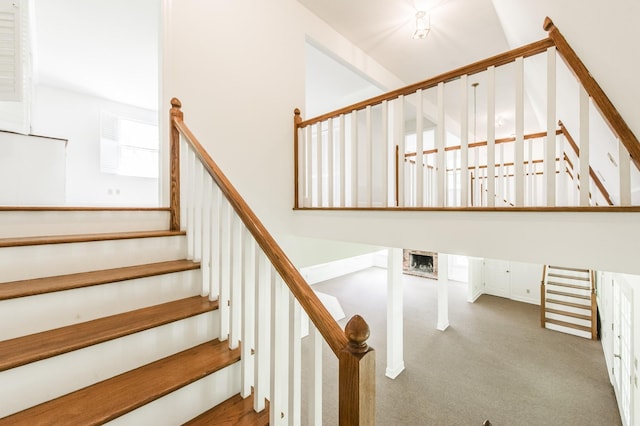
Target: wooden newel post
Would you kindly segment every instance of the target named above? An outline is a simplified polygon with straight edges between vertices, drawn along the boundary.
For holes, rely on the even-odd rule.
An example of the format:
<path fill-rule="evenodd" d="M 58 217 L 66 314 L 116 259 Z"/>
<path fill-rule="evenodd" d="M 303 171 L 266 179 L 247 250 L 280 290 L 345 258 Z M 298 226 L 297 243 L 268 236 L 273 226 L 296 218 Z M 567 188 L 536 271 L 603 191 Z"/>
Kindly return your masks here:
<path fill-rule="evenodd" d="M 302 120 L 301 113 L 300 109 L 296 108 L 294 110 L 294 169 L 294 208 L 298 209 L 299 205 L 298 195 L 299 193 L 299 183 L 298 181 L 299 167 L 298 160 L 299 162 L 298 139 L 298 125 Z"/>
<path fill-rule="evenodd" d="M 356 315 L 346 324 L 345 333 L 348 343 L 339 356 L 339 422 L 340 426 L 369 425 L 375 425 L 375 352 L 366 342 L 370 334 L 369 326 L 361 316 Z"/>
<path fill-rule="evenodd" d="M 183 121 L 183 113 L 181 110 L 181 102 L 176 98 L 171 98 L 170 121 L 170 199 L 169 203 L 170 211 L 170 230 L 175 231 L 180 230 L 180 136 L 179 131 L 175 125 L 175 121 Z"/>

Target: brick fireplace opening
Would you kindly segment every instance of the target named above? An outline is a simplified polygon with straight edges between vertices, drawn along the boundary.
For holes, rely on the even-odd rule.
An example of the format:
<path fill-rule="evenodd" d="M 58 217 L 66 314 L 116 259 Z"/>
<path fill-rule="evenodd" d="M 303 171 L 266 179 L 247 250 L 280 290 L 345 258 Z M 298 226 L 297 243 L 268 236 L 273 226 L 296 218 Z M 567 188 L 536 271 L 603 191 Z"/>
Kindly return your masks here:
<path fill-rule="evenodd" d="M 411 275 L 433 279 L 437 279 L 438 275 L 438 258 L 437 253 L 433 252 L 423 251 L 408 249 L 403 249 L 403 273 Z"/>

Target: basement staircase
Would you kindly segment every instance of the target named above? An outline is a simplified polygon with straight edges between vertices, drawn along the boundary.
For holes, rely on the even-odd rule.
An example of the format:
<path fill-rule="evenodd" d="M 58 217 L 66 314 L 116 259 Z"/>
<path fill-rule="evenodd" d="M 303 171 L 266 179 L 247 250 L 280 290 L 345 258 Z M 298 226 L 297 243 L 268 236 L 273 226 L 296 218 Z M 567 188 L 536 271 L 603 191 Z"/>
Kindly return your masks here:
<path fill-rule="evenodd" d="M 550 329 L 586 338 L 597 340 L 597 310 L 594 280 L 594 274 L 592 270 L 545 265 L 541 285 L 541 327 Z"/>
<path fill-rule="evenodd" d="M 228 341 L 220 341 L 218 303 L 202 296 L 201 264 L 187 259 L 186 238 L 182 231 L 169 231 L 169 213 L 167 209 L 78 209 L 0 208 L 0 381 L 0 425 L 97 424 L 212 425 L 223 424 L 266 425 L 269 421 L 268 408 L 256 414 L 251 397 L 240 398 L 240 348 L 230 349 Z"/>

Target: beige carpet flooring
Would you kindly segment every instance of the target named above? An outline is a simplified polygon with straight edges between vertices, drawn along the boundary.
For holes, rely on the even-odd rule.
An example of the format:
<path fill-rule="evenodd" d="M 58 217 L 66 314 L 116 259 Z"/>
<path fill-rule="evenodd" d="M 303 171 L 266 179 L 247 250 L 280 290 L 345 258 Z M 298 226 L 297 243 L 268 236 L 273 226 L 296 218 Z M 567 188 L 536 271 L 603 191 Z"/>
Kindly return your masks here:
<path fill-rule="evenodd" d="M 436 281 L 404 275 L 404 354 L 405 370 L 394 381 L 385 376 L 386 362 L 386 270 L 373 268 L 314 285 L 313 289 L 338 297 L 347 317 L 339 322 L 343 328 L 350 316 L 359 313 L 366 319 L 371 329 L 370 345 L 376 349 L 377 425 L 480 425 L 487 418 L 496 426 L 515 425 L 621 425 L 612 385 L 609 381 L 600 342 L 543 329 L 539 325 L 539 307 L 483 294 L 474 304 L 466 302 L 466 284 L 451 282 L 449 292 L 450 327 L 444 332 L 436 331 Z M 337 361 L 325 344 L 324 359 L 324 390 L 323 425 L 337 425 Z"/>

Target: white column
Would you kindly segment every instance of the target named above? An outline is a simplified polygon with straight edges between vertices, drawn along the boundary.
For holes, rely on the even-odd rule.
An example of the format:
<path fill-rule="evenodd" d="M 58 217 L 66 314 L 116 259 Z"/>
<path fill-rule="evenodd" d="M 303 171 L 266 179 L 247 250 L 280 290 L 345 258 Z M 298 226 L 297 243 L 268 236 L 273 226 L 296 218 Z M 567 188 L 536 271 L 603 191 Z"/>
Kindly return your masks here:
<path fill-rule="evenodd" d="M 387 249 L 387 357 L 387 361 L 386 376 L 394 380 L 404 369 L 403 352 L 403 299 L 402 276 L 402 260 L 403 253 L 402 249 L 394 248 Z"/>
<path fill-rule="evenodd" d="M 438 253 L 438 271 L 437 294 L 438 299 L 437 312 L 437 330 L 444 331 L 449 327 L 448 304 L 448 255 L 443 253 Z"/>

